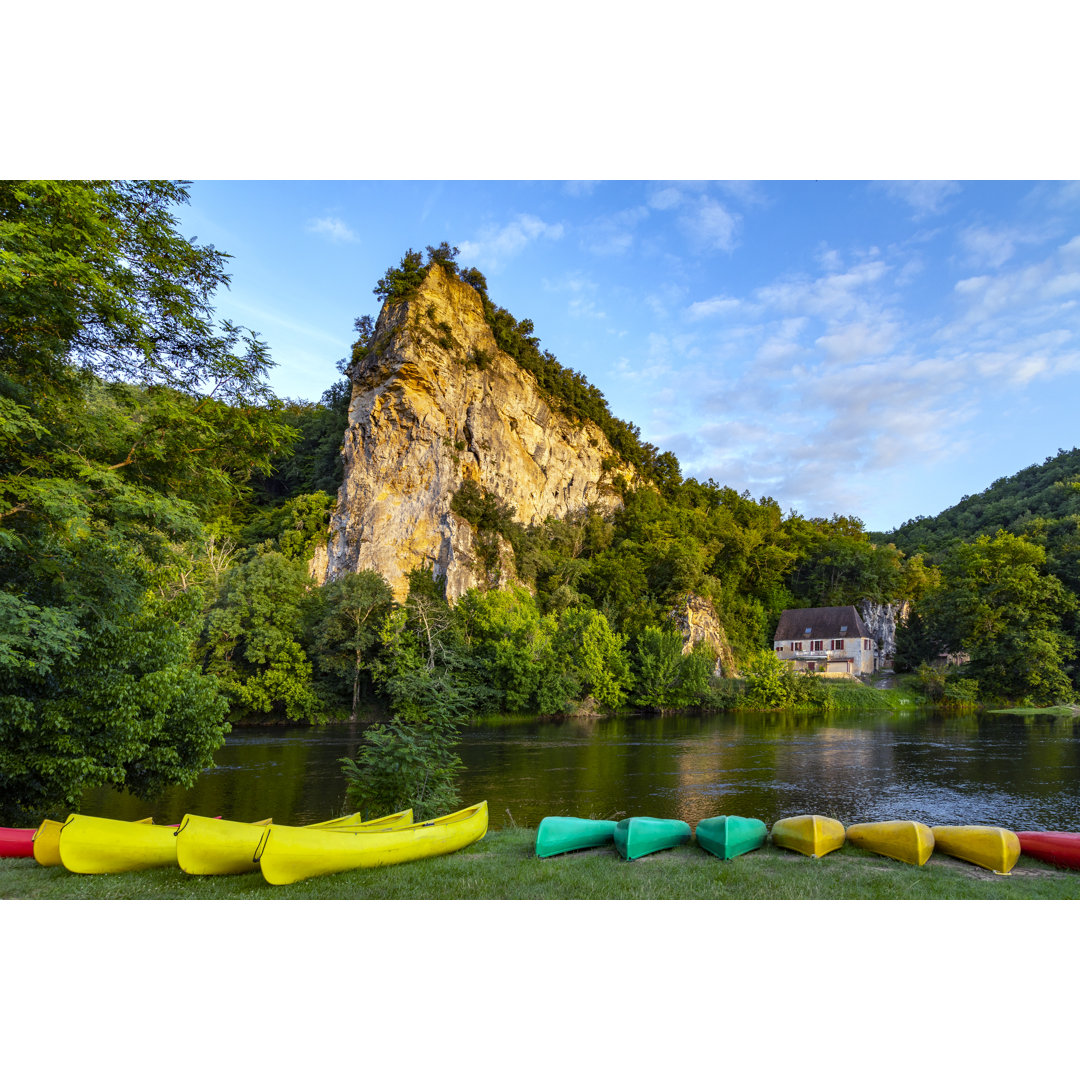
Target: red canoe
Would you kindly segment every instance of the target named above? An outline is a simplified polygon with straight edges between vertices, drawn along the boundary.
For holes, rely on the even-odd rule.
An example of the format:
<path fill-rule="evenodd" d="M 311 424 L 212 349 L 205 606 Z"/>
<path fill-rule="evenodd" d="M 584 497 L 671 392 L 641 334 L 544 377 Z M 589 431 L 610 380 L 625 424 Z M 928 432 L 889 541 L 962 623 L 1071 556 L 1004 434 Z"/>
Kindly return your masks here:
<path fill-rule="evenodd" d="M 33 857 L 33 839 L 36 829 L 32 828 L 10 828 L 0 827 L 0 857 Z"/>
<path fill-rule="evenodd" d="M 1021 853 L 1057 865 L 1074 869 L 1080 869 L 1080 833 L 1060 832 L 1049 832 L 1016 832 L 1020 842 Z"/>

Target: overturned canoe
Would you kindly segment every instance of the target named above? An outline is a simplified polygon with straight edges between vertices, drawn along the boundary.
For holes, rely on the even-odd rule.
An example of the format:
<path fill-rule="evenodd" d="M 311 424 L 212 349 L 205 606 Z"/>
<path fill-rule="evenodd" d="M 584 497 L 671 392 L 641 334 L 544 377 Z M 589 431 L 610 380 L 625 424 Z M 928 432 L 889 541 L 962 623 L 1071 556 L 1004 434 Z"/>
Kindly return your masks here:
<path fill-rule="evenodd" d="M 1015 833 L 999 827 L 979 826 L 937 826 L 932 829 L 936 851 L 967 861 L 1002 875 L 1008 874 L 1016 863 L 1021 851 L 1020 842 Z"/>
<path fill-rule="evenodd" d="M 421 823 L 398 828 L 392 826 L 343 828 L 331 829 L 313 829 L 274 825 L 267 826 L 261 850 L 257 853 L 264 879 L 272 885 L 290 884 L 311 877 L 355 869 L 391 865 L 449 853 L 460 849 L 484 837 L 488 824 L 488 807 L 485 801 L 452 814 Z"/>
<path fill-rule="evenodd" d="M 664 819 L 645 816 L 638 816 L 619 821 L 616 825 L 613 838 L 616 847 L 622 857 L 631 860 L 659 851 L 675 847 L 691 840 L 692 830 L 687 823 L 677 819 Z"/>
<path fill-rule="evenodd" d="M 763 820 L 728 815 L 704 819 L 698 823 L 695 833 L 696 843 L 705 850 L 721 859 L 730 859 L 761 847 L 765 842 L 768 830 Z"/>
<path fill-rule="evenodd" d="M 177 830 L 177 860 L 183 872 L 194 875 L 229 875 L 258 871 L 258 850 L 272 818 L 252 823 L 246 823 L 186 814 Z M 364 824 L 359 814 L 304 826 L 309 829 L 364 828 L 407 825 L 412 823 L 412 809 Z"/>
<path fill-rule="evenodd" d="M 34 833 L 32 844 L 32 854 L 37 863 L 44 866 L 53 866 L 62 865 L 59 850 L 59 836 L 64 823 L 49 819 L 45 819 Z"/>
<path fill-rule="evenodd" d="M 18 828 L 0 827 L 0 857 L 33 857 L 33 838 L 36 830 L 32 828 Z"/>
<path fill-rule="evenodd" d="M 90 874 L 122 872 L 176 864 L 176 825 L 154 825 L 151 819 L 134 822 L 109 819 L 73 813 L 66 820 L 60 831 L 58 847 L 61 862 L 70 872 Z"/>
<path fill-rule="evenodd" d="M 1015 834 L 1019 841 L 1022 854 L 1065 868 L 1080 869 L 1080 833 L 1046 831 L 1048 832 L 1019 832 Z"/>
<path fill-rule="evenodd" d="M 541 858 L 613 843 L 616 822 L 609 820 L 599 820 L 570 817 L 550 816 L 542 819 L 537 832 L 535 854 Z"/>
<path fill-rule="evenodd" d="M 846 831 L 846 839 L 855 846 L 916 866 L 923 866 L 934 850 L 934 835 L 929 827 L 916 821 L 892 820 L 878 823 L 862 823 L 849 826 Z"/>
<path fill-rule="evenodd" d="M 845 828 L 839 820 L 817 815 L 801 815 L 779 820 L 772 825 L 771 838 L 774 845 L 790 849 L 811 857 L 821 857 L 843 846 L 845 839 Z"/>

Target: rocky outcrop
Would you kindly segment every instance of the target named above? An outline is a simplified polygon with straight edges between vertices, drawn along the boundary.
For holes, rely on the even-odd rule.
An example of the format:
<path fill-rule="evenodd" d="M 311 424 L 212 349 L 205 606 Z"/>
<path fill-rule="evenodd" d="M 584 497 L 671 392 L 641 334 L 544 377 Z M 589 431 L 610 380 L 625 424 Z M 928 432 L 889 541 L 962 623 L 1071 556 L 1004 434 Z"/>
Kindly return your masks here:
<path fill-rule="evenodd" d="M 737 677 L 733 653 L 725 631 L 711 602 L 707 599 L 691 592 L 687 594 L 669 616 L 683 637 L 683 655 L 689 653 L 698 642 L 703 641 L 709 645 L 717 659 L 714 674 L 729 677 Z"/>
<path fill-rule="evenodd" d="M 906 619 L 909 606 L 908 601 L 882 603 L 866 600 L 859 604 L 859 613 L 870 634 L 877 643 L 880 660 L 891 661 L 896 651 L 896 627 Z"/>
<path fill-rule="evenodd" d="M 345 475 L 331 523 L 328 546 L 313 559 L 312 573 L 319 582 L 353 571 L 373 568 L 387 579 L 399 600 L 406 596 L 408 571 L 421 567 L 444 579 L 451 603 L 474 585 L 504 583 L 513 576 L 512 551 L 500 539 L 498 559 L 491 559 L 491 537 L 482 544 L 473 526 L 451 509 L 451 499 L 467 477 L 502 499 L 525 525 L 593 506 L 606 513 L 622 505 L 604 461 L 614 455 L 601 429 L 589 421 L 574 421 L 552 406 L 532 376 L 497 348 L 477 292 L 435 263 L 414 299 L 383 306 L 367 355 L 350 370 L 352 397 L 344 443 Z"/>

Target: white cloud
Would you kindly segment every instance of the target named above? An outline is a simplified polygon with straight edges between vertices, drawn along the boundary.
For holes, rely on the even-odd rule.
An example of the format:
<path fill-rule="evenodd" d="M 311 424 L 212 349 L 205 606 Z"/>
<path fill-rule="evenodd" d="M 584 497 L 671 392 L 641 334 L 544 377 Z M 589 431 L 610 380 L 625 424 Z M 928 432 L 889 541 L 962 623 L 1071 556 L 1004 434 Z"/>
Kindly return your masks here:
<path fill-rule="evenodd" d="M 1080 258 L 1080 236 L 1077 236 L 1059 247 L 1059 251 L 1064 258 Z"/>
<path fill-rule="evenodd" d="M 652 193 L 648 200 L 648 204 L 651 208 L 662 211 L 673 209 L 682 203 L 684 198 L 683 192 L 674 186 L 668 186 Z"/>
<path fill-rule="evenodd" d="M 736 247 L 735 234 L 741 219 L 740 215 L 730 213 L 722 204 L 707 196 L 701 196 L 689 210 L 680 217 L 680 225 L 693 239 L 706 248 L 730 252 Z"/>
<path fill-rule="evenodd" d="M 601 181 L 591 180 L 572 180 L 564 182 L 563 189 L 565 194 L 571 197 L 585 197 L 590 196 L 599 185 Z"/>
<path fill-rule="evenodd" d="M 542 239 L 555 241 L 561 239 L 564 233 L 563 224 L 549 224 L 532 214 L 521 214 L 500 228 L 490 227 L 483 230 L 476 241 L 464 241 L 459 244 L 461 260 L 474 263 L 489 269 L 496 269 L 506 261 L 519 253 L 531 242 Z"/>
<path fill-rule="evenodd" d="M 596 255 L 623 255 L 632 245 L 635 238 L 634 228 L 650 215 L 647 207 L 634 207 L 599 218 L 585 226 L 583 244 L 586 249 Z"/>
<path fill-rule="evenodd" d="M 896 181 L 886 182 L 882 185 L 888 194 L 907 203 L 916 213 L 916 218 L 934 215 L 943 212 L 950 197 L 960 192 L 962 186 L 955 181 L 937 180 L 924 180 L 922 181 Z"/>
<path fill-rule="evenodd" d="M 888 323 L 871 326 L 863 323 L 854 323 L 835 330 L 818 338 L 816 344 L 822 347 L 830 358 L 842 364 L 850 364 L 862 361 L 869 357 L 880 355 L 891 348 L 896 336 L 896 325 Z"/>
<path fill-rule="evenodd" d="M 687 310 L 688 317 L 693 320 L 697 320 L 720 314 L 727 314 L 738 310 L 742 305 L 742 301 L 735 298 L 719 295 L 706 300 L 693 303 Z"/>
<path fill-rule="evenodd" d="M 360 239 L 344 221 L 336 217 L 328 216 L 322 218 L 310 219 L 306 227 L 306 231 L 324 236 L 336 243 L 358 243 Z"/>

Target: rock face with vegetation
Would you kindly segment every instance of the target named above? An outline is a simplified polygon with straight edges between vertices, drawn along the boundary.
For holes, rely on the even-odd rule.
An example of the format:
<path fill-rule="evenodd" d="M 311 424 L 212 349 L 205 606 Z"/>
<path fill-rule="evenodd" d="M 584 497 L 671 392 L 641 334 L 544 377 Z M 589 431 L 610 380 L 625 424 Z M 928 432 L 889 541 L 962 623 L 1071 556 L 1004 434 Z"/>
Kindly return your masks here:
<path fill-rule="evenodd" d="M 613 469 L 614 453 L 602 430 L 589 420 L 577 421 L 554 409 L 534 377 L 497 348 L 477 291 L 433 262 L 412 298 L 385 303 L 369 346 L 351 368 L 352 397 L 344 445 L 345 475 L 331 523 L 328 547 L 315 555 L 312 570 L 319 582 L 366 568 L 384 575 L 399 600 L 405 598 L 409 570 L 429 567 L 435 577 L 445 577 L 447 598 L 453 602 L 472 586 L 504 583 L 514 578 L 512 548 L 499 536 L 489 540 L 451 503 L 461 489 L 500 501 L 524 526 L 593 506 L 606 513 L 622 504 L 612 479 L 629 471 Z"/>
<path fill-rule="evenodd" d="M 881 659 L 891 661 L 896 652 L 896 636 L 897 626 L 903 622 L 910 607 L 909 601 L 881 602 L 865 600 L 859 604 L 859 612 L 869 632 L 878 645 Z"/>
<path fill-rule="evenodd" d="M 724 628 L 721 624 L 713 604 L 707 599 L 691 592 L 686 595 L 675 609 L 671 611 L 670 617 L 683 638 L 683 655 L 690 653 L 699 642 L 705 642 L 716 656 L 715 675 L 735 678 L 738 673 L 736 668 L 733 651 Z"/>

